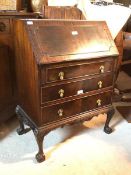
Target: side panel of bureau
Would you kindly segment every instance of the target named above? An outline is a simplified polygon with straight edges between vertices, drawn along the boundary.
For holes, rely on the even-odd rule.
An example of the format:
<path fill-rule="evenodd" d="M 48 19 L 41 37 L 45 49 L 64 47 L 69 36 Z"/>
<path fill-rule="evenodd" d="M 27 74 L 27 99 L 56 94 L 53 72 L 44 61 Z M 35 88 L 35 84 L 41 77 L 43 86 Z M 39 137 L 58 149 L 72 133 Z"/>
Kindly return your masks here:
<path fill-rule="evenodd" d="M 17 75 L 16 80 L 17 78 L 18 99 L 18 104 L 25 110 L 27 114 L 38 126 L 41 121 L 40 116 L 40 109 L 39 88 L 38 78 L 39 78 L 38 68 L 35 62 L 34 56 L 28 38 L 26 31 L 26 30 L 22 24 L 21 21 L 15 21 L 15 27 L 14 31 L 15 37 L 15 44 L 16 50 L 15 54 L 16 62 L 15 64 L 17 65 L 16 68 Z"/>

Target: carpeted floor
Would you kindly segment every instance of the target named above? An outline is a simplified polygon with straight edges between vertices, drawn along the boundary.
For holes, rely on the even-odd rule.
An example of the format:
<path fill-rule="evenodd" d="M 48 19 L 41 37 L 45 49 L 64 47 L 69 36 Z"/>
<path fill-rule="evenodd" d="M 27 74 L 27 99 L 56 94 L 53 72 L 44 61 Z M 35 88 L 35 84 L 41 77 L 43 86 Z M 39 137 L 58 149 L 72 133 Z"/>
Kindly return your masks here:
<path fill-rule="evenodd" d="M 127 175 L 131 175 L 131 124 L 126 121 L 120 114 L 116 109 L 115 114 L 110 124 L 110 125 L 114 130 L 113 134 L 108 135 L 103 132 L 103 127 L 105 122 L 106 116 L 102 115 L 95 117 L 90 121 L 82 124 L 78 124 L 70 126 L 66 126 L 63 128 L 59 128 L 51 132 L 45 137 L 44 144 L 44 149 L 46 157 L 46 161 L 40 164 L 36 162 L 35 157 L 36 152 L 37 154 L 37 145 L 34 137 L 32 131 L 22 136 L 18 136 L 16 132 L 16 128 L 18 127 L 18 122 L 16 118 L 14 118 L 6 123 L 0 126 L 0 175 L 66 175 Z M 131 105 L 131 103 L 115 103 L 114 106 L 121 105 Z"/>

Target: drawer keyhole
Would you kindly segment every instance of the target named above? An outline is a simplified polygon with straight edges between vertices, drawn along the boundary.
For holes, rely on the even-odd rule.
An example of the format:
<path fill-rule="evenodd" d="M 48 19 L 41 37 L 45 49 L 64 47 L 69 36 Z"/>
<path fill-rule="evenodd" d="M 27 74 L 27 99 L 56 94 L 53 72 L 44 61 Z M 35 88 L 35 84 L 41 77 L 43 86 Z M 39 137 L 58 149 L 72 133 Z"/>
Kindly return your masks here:
<path fill-rule="evenodd" d="M 102 81 L 101 81 L 98 82 L 98 86 L 101 90 L 103 83 Z"/>
<path fill-rule="evenodd" d="M 99 98 L 97 101 L 97 105 L 100 106 L 101 106 L 102 102 Z"/>
<path fill-rule="evenodd" d="M 63 80 L 64 78 L 64 72 L 60 72 L 59 75 L 60 80 Z"/>
<path fill-rule="evenodd" d="M 102 65 L 101 67 L 100 65 L 100 73 L 104 73 L 105 69 L 106 68 Z"/>
<path fill-rule="evenodd" d="M 63 115 L 63 109 L 59 109 L 58 112 L 59 117 L 62 117 Z"/>
<path fill-rule="evenodd" d="M 64 96 L 64 90 L 62 89 L 60 89 L 58 93 L 59 93 L 60 97 L 63 98 Z"/>

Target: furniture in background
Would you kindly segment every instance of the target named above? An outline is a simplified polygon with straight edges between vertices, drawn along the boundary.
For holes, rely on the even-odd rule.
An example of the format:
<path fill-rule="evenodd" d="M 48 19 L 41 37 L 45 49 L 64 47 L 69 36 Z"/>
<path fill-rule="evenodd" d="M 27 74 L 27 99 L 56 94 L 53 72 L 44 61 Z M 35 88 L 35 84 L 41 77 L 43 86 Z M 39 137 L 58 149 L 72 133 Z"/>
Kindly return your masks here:
<path fill-rule="evenodd" d="M 123 52 L 122 56 L 119 60 L 118 65 L 119 69 L 118 74 L 120 70 L 121 72 L 121 70 L 125 72 L 130 76 L 131 76 L 131 17 L 130 17 L 126 24 L 123 28 L 122 33 L 123 31 L 122 39 L 123 43 L 122 41 L 123 45 Z M 131 89 L 130 88 L 126 89 L 123 89 L 125 90 L 119 88 L 119 84 L 118 83 L 118 88 L 120 92 L 120 98 L 118 98 L 122 101 L 131 101 L 131 98 L 124 94 L 127 93 L 131 92 Z M 121 53 L 121 50 L 118 49 L 120 53 Z M 119 37 L 118 39 L 118 44 L 119 42 Z"/>
<path fill-rule="evenodd" d="M 27 13 L 11 12 L 6 11 L 6 12 L 1 11 L 0 14 L 0 123 L 7 120 L 15 114 L 15 110 L 17 98 L 16 92 L 17 92 L 16 86 L 15 75 L 15 68 L 14 49 L 15 51 L 14 44 L 14 32 L 13 34 L 14 29 L 13 20 L 17 18 L 19 19 L 24 18 L 36 18 L 36 14 L 31 13 Z"/>
<path fill-rule="evenodd" d="M 43 152 L 43 140 L 45 135 L 52 130 L 67 124 L 72 124 L 81 121 L 89 120 L 94 116 L 105 113 L 107 113 L 107 119 L 104 127 L 104 131 L 109 134 L 113 130 L 108 126 L 114 112 L 112 104 L 112 95 L 114 84 L 115 73 L 118 54 L 115 44 L 111 37 L 110 33 L 105 22 L 96 21 L 92 22 L 79 20 L 68 21 L 62 20 L 51 20 L 29 20 L 15 21 L 15 36 L 16 54 L 17 84 L 19 97 L 18 104 L 16 111 L 20 123 L 20 127 L 18 130 L 18 134 L 23 134 L 27 132 L 23 125 L 28 125 L 35 135 L 39 150 L 36 156 L 37 161 L 41 162 L 45 160 L 45 156 Z"/>
<path fill-rule="evenodd" d="M 84 15 L 82 13 L 78 8 L 74 6 L 75 7 L 61 6 L 62 7 L 56 6 L 47 6 L 43 5 L 42 7 L 41 16 L 42 18 L 47 19 L 68 19 L 81 20 L 85 19 Z"/>
<path fill-rule="evenodd" d="M 122 72 L 123 70 L 130 78 L 131 76 L 131 17 L 130 17 L 127 23 L 124 28 L 124 34 L 123 39 L 124 37 L 123 44 L 123 58 L 121 68 Z M 125 106 L 126 105 L 122 106 L 118 106 L 116 107 L 119 112 L 120 112 L 124 119 L 125 118 L 129 124 L 130 122 L 131 124 L 131 105 Z M 127 102 L 131 102 L 131 88 L 131 84 L 129 81 L 129 85 L 130 87 L 127 87 L 127 89 L 120 89 L 119 87 L 120 93 L 120 101 Z"/>
<path fill-rule="evenodd" d="M 118 50 L 119 54 L 118 61 L 117 62 L 116 75 L 116 79 L 114 80 L 117 80 L 119 72 L 120 72 L 122 62 L 123 56 L 123 31 L 121 30 L 117 35 L 114 41 Z"/>
<path fill-rule="evenodd" d="M 123 47 L 124 51 L 123 53 L 123 57 L 122 70 L 125 70 L 130 77 L 131 75 L 131 15 L 130 17 L 126 24 L 124 28 Z"/>

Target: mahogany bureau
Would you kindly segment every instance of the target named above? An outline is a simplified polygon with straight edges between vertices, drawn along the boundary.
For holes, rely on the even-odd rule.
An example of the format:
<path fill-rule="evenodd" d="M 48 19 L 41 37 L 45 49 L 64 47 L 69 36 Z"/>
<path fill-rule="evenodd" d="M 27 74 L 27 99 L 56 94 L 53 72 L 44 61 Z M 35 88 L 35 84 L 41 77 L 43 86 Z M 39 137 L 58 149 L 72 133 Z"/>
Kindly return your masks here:
<path fill-rule="evenodd" d="M 104 131 L 109 134 L 113 130 L 108 126 L 114 112 L 112 104 L 112 95 L 118 52 L 116 47 L 105 22 L 101 21 L 97 21 L 91 22 L 87 21 L 55 20 L 15 20 L 15 35 L 16 55 L 17 83 L 19 98 L 18 104 L 16 110 L 20 123 L 20 128 L 17 130 L 18 134 L 24 134 L 28 130 L 24 128 L 24 124 L 28 125 L 35 135 L 39 150 L 36 156 L 37 161 L 41 162 L 45 160 L 45 156 L 43 152 L 43 138 L 48 132 L 58 127 L 77 122 L 91 119 L 92 117 L 102 113 L 107 113 L 107 119 L 104 127 Z"/>

